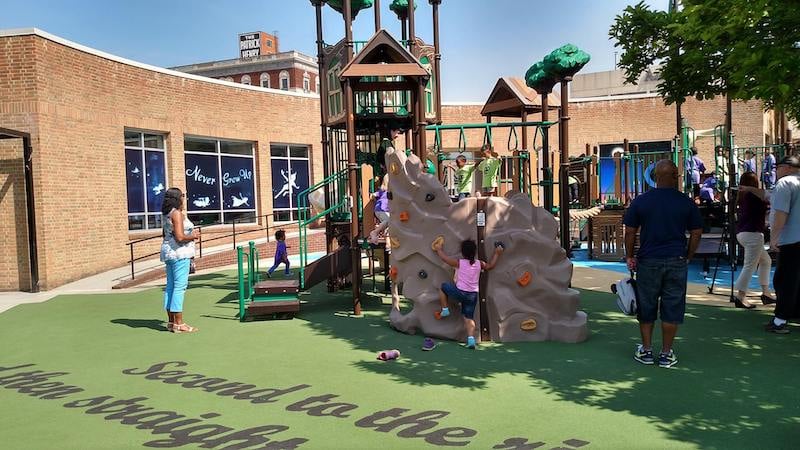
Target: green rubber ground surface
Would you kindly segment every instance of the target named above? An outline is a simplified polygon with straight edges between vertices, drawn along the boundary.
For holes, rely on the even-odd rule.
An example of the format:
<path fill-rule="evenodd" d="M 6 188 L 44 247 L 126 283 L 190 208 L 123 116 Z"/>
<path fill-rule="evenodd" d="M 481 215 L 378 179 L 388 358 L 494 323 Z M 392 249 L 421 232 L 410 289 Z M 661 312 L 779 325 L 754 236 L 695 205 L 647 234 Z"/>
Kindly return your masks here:
<path fill-rule="evenodd" d="M 612 295 L 584 292 L 581 301 L 590 318 L 591 337 L 585 344 L 484 344 L 473 352 L 454 342 L 441 342 L 433 352 L 421 352 L 422 336 L 407 336 L 391 330 L 387 324 L 388 300 L 368 296 L 363 318 L 349 317 L 349 292 L 331 295 L 318 288 L 302 298 L 301 314 L 293 320 L 238 323 L 234 274 L 224 273 L 192 277 L 186 301 L 186 322 L 201 328 L 199 333 L 178 335 L 163 331 L 160 288 L 133 294 L 62 296 L 42 304 L 18 306 L 0 316 L 0 447 L 14 449 L 208 448 L 256 448 L 377 449 L 434 448 L 447 443 L 482 449 L 625 448 L 670 449 L 797 448 L 800 435 L 800 396 L 797 373 L 800 368 L 800 328 L 783 337 L 761 332 L 767 313 L 691 305 L 676 348 L 680 363 L 672 370 L 640 365 L 630 358 L 638 337 L 635 322 L 616 313 Z M 397 348 L 403 355 L 395 362 L 376 361 L 378 350 Z M 41 370 L 38 381 L 23 372 Z M 179 374 L 178 370 L 199 376 L 176 378 Z"/>

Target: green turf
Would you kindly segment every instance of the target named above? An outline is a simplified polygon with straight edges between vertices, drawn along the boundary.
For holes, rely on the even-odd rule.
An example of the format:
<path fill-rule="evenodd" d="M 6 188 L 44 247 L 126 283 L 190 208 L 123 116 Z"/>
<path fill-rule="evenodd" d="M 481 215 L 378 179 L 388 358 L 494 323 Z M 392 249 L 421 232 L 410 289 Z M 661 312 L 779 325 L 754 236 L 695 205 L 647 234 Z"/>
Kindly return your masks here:
<path fill-rule="evenodd" d="M 4 377 L 25 369 L 0 371 L 0 424 L 0 441 L 5 449 L 73 448 L 141 448 L 145 443 L 165 447 L 182 433 L 155 435 L 114 418 L 111 412 L 89 415 L 87 406 L 70 408 L 63 405 L 104 395 L 120 399 L 142 398 L 140 404 L 161 411 L 173 411 L 191 418 L 212 412 L 220 415 L 200 421 L 240 430 L 263 425 L 282 425 L 289 428 L 272 436 L 274 440 L 307 439 L 299 448 L 386 449 L 436 447 L 418 436 L 452 427 L 473 429 L 476 435 L 452 441 L 469 441 L 468 448 L 492 449 L 573 448 L 585 441 L 583 448 L 707 448 L 795 448 L 800 428 L 800 397 L 795 376 L 800 365 L 799 328 L 787 336 L 769 335 L 760 330 L 767 313 L 692 305 L 676 346 L 680 364 L 671 370 L 641 366 L 631 359 L 638 329 L 632 319 L 616 314 L 612 296 L 584 291 L 581 300 L 590 317 L 591 338 L 586 343 L 574 345 L 553 343 L 483 344 L 474 352 L 447 341 L 430 353 L 419 350 L 423 337 L 402 335 L 388 328 L 386 299 L 367 297 L 364 318 L 349 317 L 349 292 L 330 295 L 319 289 L 301 297 L 304 303 L 297 319 L 238 323 L 234 276 L 230 272 L 192 277 L 186 303 L 186 320 L 202 330 L 189 336 L 163 332 L 160 288 L 133 294 L 61 296 L 43 304 L 18 306 L 0 315 L 0 368 L 34 362 L 33 370 L 69 372 L 51 379 L 85 389 L 62 399 L 38 399 L 22 392 Z M 304 383 L 311 386 L 260 405 L 121 372 L 129 368 L 145 369 L 163 361 L 188 361 L 181 370 L 267 388 L 284 388 Z M 382 431 L 355 425 L 360 419 L 391 408 L 406 408 L 405 416 L 435 410 L 449 413 L 429 428 L 406 425 Z M 337 395 L 332 401 L 358 405 L 343 417 L 316 417 L 286 408 L 310 396 Z M 223 445 L 221 435 L 208 428 L 183 431 L 191 437 L 208 431 L 209 448 L 236 448 L 233 440 Z M 377 362 L 376 351 L 393 348 L 403 352 L 400 361 Z"/>

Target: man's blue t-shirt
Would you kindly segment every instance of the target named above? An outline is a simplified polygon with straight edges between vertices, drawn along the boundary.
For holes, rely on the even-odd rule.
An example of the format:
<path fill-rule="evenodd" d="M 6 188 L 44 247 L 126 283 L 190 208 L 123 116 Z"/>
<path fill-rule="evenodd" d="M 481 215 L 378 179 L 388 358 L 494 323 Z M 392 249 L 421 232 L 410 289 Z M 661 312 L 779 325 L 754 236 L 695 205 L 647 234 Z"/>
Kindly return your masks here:
<path fill-rule="evenodd" d="M 774 225 L 774 211 L 781 211 L 788 215 L 785 225 L 779 237 L 778 246 L 794 244 L 800 242 L 800 175 L 793 174 L 784 177 L 779 180 L 770 198 L 771 208 L 770 223 Z"/>
<path fill-rule="evenodd" d="M 637 257 L 641 259 L 654 258 L 666 258 L 686 256 L 687 252 L 686 230 L 702 229 L 702 220 L 699 210 L 692 200 L 677 190 L 670 188 L 655 188 L 635 198 L 626 211 L 623 222 L 626 226 L 640 229 L 640 246 Z"/>

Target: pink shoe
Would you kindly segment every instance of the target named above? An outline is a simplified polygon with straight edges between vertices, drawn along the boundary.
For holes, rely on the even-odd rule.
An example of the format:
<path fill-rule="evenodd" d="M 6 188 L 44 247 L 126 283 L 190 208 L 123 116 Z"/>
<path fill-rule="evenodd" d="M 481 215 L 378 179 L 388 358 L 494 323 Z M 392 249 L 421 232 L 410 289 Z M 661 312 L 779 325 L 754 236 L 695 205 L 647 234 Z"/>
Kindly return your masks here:
<path fill-rule="evenodd" d="M 393 349 L 395 350 L 385 350 L 378 353 L 377 359 L 382 361 L 386 361 L 396 359 L 400 357 L 400 353 L 399 350 Z"/>

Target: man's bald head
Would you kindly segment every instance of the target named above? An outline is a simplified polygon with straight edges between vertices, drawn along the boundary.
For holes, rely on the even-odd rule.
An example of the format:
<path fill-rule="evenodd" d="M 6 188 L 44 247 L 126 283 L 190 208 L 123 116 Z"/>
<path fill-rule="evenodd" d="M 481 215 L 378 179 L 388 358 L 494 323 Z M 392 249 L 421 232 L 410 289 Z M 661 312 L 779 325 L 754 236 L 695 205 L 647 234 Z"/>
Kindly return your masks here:
<path fill-rule="evenodd" d="M 670 160 L 660 160 L 655 167 L 655 180 L 658 188 L 678 188 L 678 167 Z"/>

